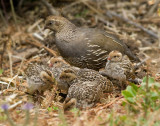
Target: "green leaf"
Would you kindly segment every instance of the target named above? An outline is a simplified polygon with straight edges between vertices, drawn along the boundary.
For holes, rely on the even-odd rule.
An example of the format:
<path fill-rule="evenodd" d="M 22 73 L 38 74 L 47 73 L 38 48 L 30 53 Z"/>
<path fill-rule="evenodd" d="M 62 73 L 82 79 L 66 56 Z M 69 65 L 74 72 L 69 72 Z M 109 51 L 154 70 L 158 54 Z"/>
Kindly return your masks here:
<path fill-rule="evenodd" d="M 0 69 L 0 74 L 4 73 L 3 72 L 3 69 Z"/>
<path fill-rule="evenodd" d="M 150 83 L 154 83 L 155 81 L 153 77 L 149 77 L 148 80 L 149 85 Z M 146 83 L 147 79 L 146 75 L 143 79 L 142 83 Z"/>
<path fill-rule="evenodd" d="M 150 92 L 151 99 L 153 100 L 157 100 L 159 97 L 158 93 L 154 92 Z"/>
<path fill-rule="evenodd" d="M 133 96 L 129 91 L 125 90 L 121 92 L 123 93 L 122 94 L 125 98 L 129 97 L 133 97 Z"/>
<path fill-rule="evenodd" d="M 50 112 L 53 110 L 51 109 L 53 108 L 49 107 L 46 109 Z"/>
<path fill-rule="evenodd" d="M 135 103 L 135 99 L 132 97 L 127 97 L 126 100 L 131 103 Z"/>
<path fill-rule="evenodd" d="M 53 107 L 52 106 L 53 110 L 59 110 L 59 108 L 54 106 Z"/>
<path fill-rule="evenodd" d="M 153 77 L 149 77 L 148 80 L 148 85 L 150 88 L 153 84 L 154 86 L 155 81 Z M 143 86 L 147 85 L 146 84 L 147 79 L 146 75 L 143 79 L 142 83 L 140 84 Z"/>
<path fill-rule="evenodd" d="M 136 96 L 136 92 L 133 87 L 129 86 L 128 86 L 126 90 L 132 94 L 132 96 Z"/>
<path fill-rule="evenodd" d="M 139 87 L 137 87 L 134 83 L 130 83 L 130 84 L 136 92 L 138 91 Z"/>
<path fill-rule="evenodd" d="M 160 83 L 159 82 L 155 82 L 154 85 L 159 88 L 160 87 Z"/>
<path fill-rule="evenodd" d="M 126 102 L 124 100 L 122 103 L 122 106 L 125 106 L 126 104 Z"/>

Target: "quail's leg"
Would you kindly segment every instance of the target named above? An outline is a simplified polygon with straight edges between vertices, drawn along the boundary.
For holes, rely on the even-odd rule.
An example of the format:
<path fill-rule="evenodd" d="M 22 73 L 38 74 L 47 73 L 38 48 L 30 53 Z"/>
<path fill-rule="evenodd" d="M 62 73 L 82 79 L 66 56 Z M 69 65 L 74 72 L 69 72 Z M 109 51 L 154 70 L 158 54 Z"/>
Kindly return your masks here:
<path fill-rule="evenodd" d="M 67 97 L 64 102 L 63 105 L 63 109 L 66 110 L 75 106 L 76 104 L 76 99 L 75 98 L 71 98 Z"/>

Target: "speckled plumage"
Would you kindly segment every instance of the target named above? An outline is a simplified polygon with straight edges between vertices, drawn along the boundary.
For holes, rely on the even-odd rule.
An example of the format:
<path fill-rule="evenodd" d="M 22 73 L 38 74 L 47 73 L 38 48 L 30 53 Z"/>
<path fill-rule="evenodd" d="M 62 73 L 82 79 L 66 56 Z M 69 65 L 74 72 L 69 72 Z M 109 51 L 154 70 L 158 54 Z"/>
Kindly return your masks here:
<path fill-rule="evenodd" d="M 121 41 L 115 36 L 100 30 L 91 28 L 81 28 L 77 27 L 65 18 L 61 17 L 53 16 L 49 16 L 46 21 L 45 26 L 45 28 L 47 28 L 55 32 L 56 45 L 58 48 L 61 54 L 65 59 L 68 62 L 73 65 L 83 68 L 89 68 L 97 70 L 105 66 L 105 62 L 106 62 L 108 54 L 113 50 L 118 50 L 123 53 L 127 54 L 131 59 L 137 59 L 131 52 L 123 42 Z"/>
<path fill-rule="evenodd" d="M 118 51 L 113 51 L 109 53 L 108 60 L 105 67 L 105 71 L 103 71 L 104 74 L 113 79 L 115 79 L 119 80 L 121 84 L 124 83 L 129 79 L 133 77 L 133 66 L 131 62 L 127 56 L 125 54 L 124 56 Z"/>
<path fill-rule="evenodd" d="M 65 107 L 70 100 L 75 99 L 75 106 L 78 108 L 88 108 L 92 107 L 99 101 L 102 96 L 104 92 L 111 92 L 113 89 L 113 85 L 111 81 L 101 75 L 96 71 L 89 69 L 81 69 L 74 71 L 73 71 L 70 69 L 66 69 L 62 74 L 62 79 L 60 74 L 60 83 L 64 85 L 68 84 L 68 94 L 64 104 L 64 108 L 67 108 Z M 63 80 L 63 84 L 62 82 Z M 64 77 L 65 76 L 67 77 Z"/>
<path fill-rule="evenodd" d="M 43 91 L 47 89 L 54 84 L 54 78 L 49 70 L 49 68 L 45 65 L 37 63 L 32 63 L 31 65 L 30 63 L 25 72 L 25 76 L 27 80 L 28 87 L 28 91 L 31 95 L 32 94 L 36 91 L 40 91 L 39 92 Z"/>

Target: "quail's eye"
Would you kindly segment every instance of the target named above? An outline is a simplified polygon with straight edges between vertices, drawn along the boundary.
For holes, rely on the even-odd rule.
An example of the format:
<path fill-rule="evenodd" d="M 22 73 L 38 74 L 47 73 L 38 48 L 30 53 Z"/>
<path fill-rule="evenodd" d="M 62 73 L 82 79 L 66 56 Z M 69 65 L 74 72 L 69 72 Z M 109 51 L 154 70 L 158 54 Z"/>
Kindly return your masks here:
<path fill-rule="evenodd" d="M 53 23 L 53 21 L 51 21 L 47 24 L 52 25 Z"/>

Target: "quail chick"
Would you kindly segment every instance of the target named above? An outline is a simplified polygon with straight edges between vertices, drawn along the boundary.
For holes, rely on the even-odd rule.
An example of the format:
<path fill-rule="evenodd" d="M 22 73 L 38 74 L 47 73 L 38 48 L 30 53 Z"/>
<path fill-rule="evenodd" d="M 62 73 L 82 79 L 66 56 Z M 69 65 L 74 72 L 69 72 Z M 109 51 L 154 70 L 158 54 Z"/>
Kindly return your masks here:
<path fill-rule="evenodd" d="M 39 91 L 40 92 L 45 90 L 51 87 L 54 83 L 54 77 L 53 77 L 51 72 L 49 70 L 46 65 L 39 64 L 37 63 L 32 63 L 34 64 L 29 64 L 29 65 L 26 70 L 25 72 L 26 80 L 27 78 L 28 89 L 28 93 L 32 94 L 36 91 Z"/>
<path fill-rule="evenodd" d="M 75 104 L 75 107 L 82 109 L 89 108 L 93 107 L 100 99 L 103 95 L 103 90 L 100 84 L 98 83 L 100 82 L 95 81 L 91 82 L 93 81 L 86 81 L 82 82 L 78 82 L 70 86 L 69 91 L 68 89 L 68 94 L 65 101 L 64 105 L 64 109 L 69 106 L 68 103 L 70 100 L 75 99 L 73 102 L 75 103 L 70 102 L 72 103 L 69 104 Z"/>
<path fill-rule="evenodd" d="M 57 80 L 57 82 L 60 88 L 60 89 L 64 90 L 65 88 L 67 92 L 67 88 L 68 90 L 70 86 L 78 82 L 82 82 L 89 81 L 93 82 L 95 81 L 99 84 L 105 87 L 103 87 L 103 88 L 105 92 L 111 92 L 113 89 L 112 84 L 109 80 L 98 73 L 97 71 L 89 69 L 79 69 L 75 67 L 71 67 L 66 69 L 62 72 Z"/>
<path fill-rule="evenodd" d="M 56 45 L 58 49 L 61 54 L 65 59 L 67 62 L 75 66 L 82 68 L 88 68 L 96 70 L 98 70 L 103 67 L 104 67 L 109 53 L 110 52 L 114 50 L 117 50 L 124 54 L 128 55 L 130 59 L 132 59 L 137 60 L 138 58 L 132 54 L 130 50 L 128 49 L 126 45 L 115 36 L 103 31 L 97 29 L 89 28 L 81 28 L 77 27 L 65 18 L 63 17 L 53 16 L 49 16 L 46 20 L 45 24 L 45 28 L 49 29 L 55 32 Z"/>
<path fill-rule="evenodd" d="M 72 67 L 70 65 L 66 63 L 63 59 L 59 57 L 57 58 L 52 57 L 48 62 L 50 69 L 52 72 L 55 78 L 57 79 L 62 71 L 66 68 Z"/>
<path fill-rule="evenodd" d="M 67 90 L 68 87 L 68 92 L 67 97 L 64 103 L 64 109 L 68 108 L 71 104 L 76 104 L 74 105 L 78 108 L 83 108 L 81 109 L 93 107 L 100 99 L 102 96 L 104 92 L 111 92 L 113 89 L 113 85 L 111 81 L 101 75 L 96 71 L 89 69 L 77 69 L 75 70 L 71 68 L 64 70 L 61 74 L 58 81 L 57 80 L 59 87 L 60 87 Z"/>
<path fill-rule="evenodd" d="M 121 53 L 118 51 L 113 51 L 109 53 L 108 59 L 105 67 L 105 71 L 101 71 L 100 73 L 105 75 L 113 79 L 115 79 L 119 81 L 120 83 L 121 88 L 123 88 L 126 86 L 122 84 L 124 83 L 125 85 L 126 81 L 127 80 L 134 77 L 133 70 L 133 66 L 127 55 L 124 55 L 123 57 L 122 53 Z"/>

